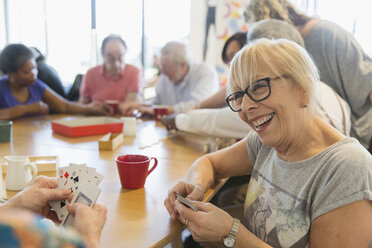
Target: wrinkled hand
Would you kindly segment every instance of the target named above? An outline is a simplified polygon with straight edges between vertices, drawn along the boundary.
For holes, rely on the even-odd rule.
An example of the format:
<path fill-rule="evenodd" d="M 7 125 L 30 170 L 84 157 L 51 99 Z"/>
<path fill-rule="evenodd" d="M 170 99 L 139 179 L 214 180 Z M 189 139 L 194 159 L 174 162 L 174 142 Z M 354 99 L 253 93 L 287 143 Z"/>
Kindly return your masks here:
<path fill-rule="evenodd" d="M 89 113 L 93 115 L 112 115 L 114 110 L 113 109 L 111 106 L 98 102 L 93 102 L 87 105 L 87 106 L 89 110 Z"/>
<path fill-rule="evenodd" d="M 74 226 L 79 233 L 83 236 L 85 241 L 89 247 L 96 247 L 100 242 L 100 238 L 102 230 L 106 221 L 107 209 L 105 206 L 99 204 L 95 204 L 92 208 L 88 206 L 78 203 L 73 204 L 69 204 L 67 207 L 68 211 L 74 216 Z"/>
<path fill-rule="evenodd" d="M 136 102 L 124 102 L 119 105 L 119 111 L 122 115 L 127 116 L 134 116 L 135 114 L 134 115 L 135 110 L 138 110 L 142 105 L 142 103 Z"/>
<path fill-rule="evenodd" d="M 206 203 L 195 201 L 192 202 L 199 210 L 197 212 L 185 206 L 177 200 L 175 203 L 175 209 L 179 212 L 180 218 L 183 224 L 188 219 L 188 228 L 193 237 L 194 240 L 198 242 L 212 242 L 221 241 L 221 238 L 225 237 L 229 232 L 233 223 L 233 217 L 226 212 L 210 203 Z"/>
<path fill-rule="evenodd" d="M 190 200 L 202 200 L 204 196 L 204 193 L 202 189 L 198 186 L 181 181 L 168 191 L 168 194 L 164 202 L 164 204 L 172 219 L 174 220 L 179 219 L 179 215 L 177 209 L 176 211 L 175 205 L 176 197 L 175 192 Z"/>
<path fill-rule="evenodd" d="M 45 115 L 49 113 L 49 106 L 45 103 L 43 101 L 39 101 L 28 105 L 30 109 L 29 113 L 35 113 L 43 115 Z"/>
<path fill-rule="evenodd" d="M 49 201 L 56 200 L 63 200 L 67 199 L 72 200 L 72 195 L 70 189 L 56 189 L 58 183 L 56 178 L 51 178 L 43 176 L 38 176 L 32 183 L 23 190 L 8 200 L 7 204 L 4 204 L 8 207 L 17 208 L 22 208 L 30 210 L 54 221 L 59 222 L 55 212 L 51 208 L 48 203 Z"/>
<path fill-rule="evenodd" d="M 176 126 L 176 120 L 175 122 L 177 114 L 170 114 L 172 115 L 164 116 L 161 118 L 161 123 L 166 127 L 168 131 L 173 130 L 178 130 Z"/>
<path fill-rule="evenodd" d="M 142 115 L 145 115 L 154 116 L 154 109 L 152 107 L 144 105 L 140 106 L 142 107 L 139 107 L 138 111 L 142 113 Z"/>

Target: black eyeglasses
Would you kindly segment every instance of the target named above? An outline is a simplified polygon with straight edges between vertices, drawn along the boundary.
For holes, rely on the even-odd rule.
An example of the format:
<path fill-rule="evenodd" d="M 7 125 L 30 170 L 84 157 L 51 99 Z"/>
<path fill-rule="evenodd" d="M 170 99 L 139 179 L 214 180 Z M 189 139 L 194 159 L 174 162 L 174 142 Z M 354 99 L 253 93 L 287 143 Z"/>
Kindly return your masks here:
<path fill-rule="evenodd" d="M 225 100 L 231 109 L 232 111 L 237 112 L 241 111 L 242 102 L 243 100 L 244 94 L 247 94 L 250 99 L 256 102 L 258 102 L 264 100 L 270 96 L 271 92 L 271 90 L 270 81 L 284 78 L 288 78 L 288 76 L 284 75 L 273 78 L 270 78 L 270 77 L 259 79 L 253 82 L 243 91 L 241 91 L 235 92 L 229 95 Z"/>

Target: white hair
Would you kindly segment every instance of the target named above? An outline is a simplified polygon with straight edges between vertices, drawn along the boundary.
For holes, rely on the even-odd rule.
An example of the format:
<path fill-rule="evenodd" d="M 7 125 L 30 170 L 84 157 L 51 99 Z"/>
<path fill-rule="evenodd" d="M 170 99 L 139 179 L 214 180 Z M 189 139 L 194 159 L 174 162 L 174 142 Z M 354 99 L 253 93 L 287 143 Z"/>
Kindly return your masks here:
<path fill-rule="evenodd" d="M 185 63 L 190 64 L 192 60 L 191 55 L 191 53 L 188 47 L 184 43 L 176 41 L 171 41 L 166 44 L 161 50 L 161 55 L 168 55 L 174 63 L 179 64 Z"/>

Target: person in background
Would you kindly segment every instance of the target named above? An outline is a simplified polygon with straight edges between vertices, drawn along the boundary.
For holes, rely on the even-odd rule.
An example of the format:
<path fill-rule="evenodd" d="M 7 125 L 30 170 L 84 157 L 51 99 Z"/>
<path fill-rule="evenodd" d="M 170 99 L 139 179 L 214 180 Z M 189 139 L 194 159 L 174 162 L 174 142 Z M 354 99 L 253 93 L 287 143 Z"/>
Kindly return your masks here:
<path fill-rule="evenodd" d="M 53 91 L 57 93 L 61 96 L 65 98 L 66 97 L 65 90 L 63 86 L 62 82 L 56 70 L 51 66 L 46 63 L 46 60 L 43 54 L 35 47 L 30 47 L 34 54 L 34 58 L 36 62 L 38 71 L 37 78 L 42 81 L 50 87 Z"/>
<path fill-rule="evenodd" d="M 226 86 L 223 86 L 218 92 L 194 106 L 194 110 L 189 111 L 185 113 L 182 113 L 165 116 L 161 119 L 162 123 L 170 130 L 174 129 L 199 134 L 230 138 L 236 138 L 240 139 L 246 137 L 250 129 L 244 122 L 239 119 L 238 115 L 230 111 L 229 107 L 221 108 L 227 105 L 225 100 L 226 92 Z M 247 42 L 247 32 L 237 32 L 227 39 L 223 47 L 221 57 L 225 64 L 228 65 L 234 56 Z M 199 124 L 203 122 L 203 126 Z"/>
<path fill-rule="evenodd" d="M 166 105 L 168 109 L 168 114 L 185 112 L 192 109 L 196 104 L 215 93 L 219 88 L 219 84 L 216 71 L 211 66 L 204 64 L 197 64 L 192 61 L 190 52 L 187 46 L 183 43 L 177 41 L 173 41 L 167 43 L 161 50 L 161 73 L 158 81 L 155 86 L 156 96 L 146 104 L 130 103 L 129 104 L 120 106 L 123 114 L 132 115 L 134 110 L 137 109 L 143 113 L 153 115 L 153 108 L 148 104 L 159 105 Z"/>
<path fill-rule="evenodd" d="M 93 101 L 103 102 L 106 100 L 116 100 L 120 103 L 131 101 L 136 101 L 139 99 L 141 88 L 141 74 L 139 69 L 132 65 L 125 63 L 125 56 L 127 52 L 127 46 L 125 41 L 118 35 L 111 34 L 104 39 L 101 46 L 101 52 L 104 62 L 103 64 L 90 69 L 83 78 L 82 85 L 80 91 L 80 97 L 79 102 L 84 103 L 89 103 Z"/>
<path fill-rule="evenodd" d="M 244 138 L 251 129 L 241 121 L 236 113 L 228 112 L 229 108 L 223 108 L 221 109 L 198 109 L 173 116 L 163 117 L 162 122 L 169 129 L 176 129 L 188 132 L 200 134 L 212 135 L 220 137 Z M 324 120 L 346 136 L 350 136 L 351 123 L 350 116 L 350 107 L 335 91 L 323 82 L 319 82 L 319 103 L 317 103 L 317 111 Z M 282 38 L 291 40 L 304 47 L 304 42 L 299 32 L 291 25 L 283 21 L 275 20 L 263 20 L 252 25 L 245 40 L 252 41 L 261 38 L 277 39 Z M 235 37 L 242 37 L 240 32 L 227 40 L 221 56 L 228 64 L 232 59 L 234 54 L 239 51 L 239 46 L 228 41 Z M 219 96 L 215 95 L 210 98 L 218 102 L 218 98 L 222 98 L 226 92 Z M 227 56 L 229 49 L 232 56 Z M 243 46 L 246 42 L 239 42 Z M 203 122 L 205 125 L 198 125 Z M 225 59 L 230 57 L 230 61 Z"/>
<path fill-rule="evenodd" d="M 246 45 L 234 58 L 230 65 L 228 89 L 230 93 L 226 99 L 232 111 L 238 112 L 240 118 L 254 130 L 247 137 L 234 145 L 199 158 L 191 166 L 187 182 L 180 182 L 170 189 L 165 201 L 166 208 L 173 220 L 178 219 L 186 225 L 196 241 L 223 243 L 227 247 L 366 247 L 372 236 L 372 227 L 370 223 L 372 216 L 372 157 L 357 140 L 343 135 L 316 115 L 317 87 L 319 80 L 317 68 L 305 49 L 291 41 L 282 39 L 276 40 L 260 39 Z M 209 203 L 200 202 L 203 198 L 205 192 L 222 177 L 251 174 L 244 210 L 244 220 L 242 224 L 226 212 Z M 189 199 L 200 211 L 194 211 L 176 200 L 175 191 Z"/>
<path fill-rule="evenodd" d="M 40 80 L 36 78 L 37 72 L 36 63 L 33 56 L 33 52 L 27 47 L 21 44 L 10 44 L 4 48 L 0 56 L 0 68 L 6 75 L 0 78 L 0 119 L 5 120 L 17 118 L 32 115 L 48 114 L 50 110 L 60 113 L 78 114 L 107 115 L 112 112 L 111 107 L 95 102 L 85 105 L 67 101 L 58 95 Z"/>
<path fill-rule="evenodd" d="M 351 135 L 356 138 L 366 147 L 370 146 L 369 148 L 372 154 L 372 59 L 363 50 L 353 35 L 338 25 L 325 20 L 320 19 L 307 16 L 296 9 L 292 3 L 288 0 L 252 0 L 248 5 L 245 13 L 247 21 L 252 22 L 256 22 L 265 19 L 277 19 L 285 21 L 296 27 L 301 34 L 304 40 L 306 50 L 310 53 L 318 67 L 320 72 L 320 79 L 332 88 L 350 105 L 352 125 Z"/>
<path fill-rule="evenodd" d="M 0 247 L 67 247 L 82 247 L 95 248 L 100 247 L 100 238 L 102 230 L 106 221 L 107 210 L 105 206 L 96 203 L 92 208 L 79 203 L 68 205 L 68 211 L 75 217 L 74 222 L 73 229 L 67 228 L 59 228 L 44 221 L 43 218 L 47 218 L 55 222 L 59 222 L 56 214 L 50 207 L 48 202 L 54 200 L 59 200 L 72 199 L 71 191 L 67 189 L 57 189 L 58 182 L 56 178 L 50 178 L 43 176 L 39 176 L 28 186 L 23 190 L 11 198 L 4 204 L 0 208 Z"/>
<path fill-rule="evenodd" d="M 221 55 L 223 62 L 228 66 L 230 62 L 234 56 L 247 42 L 247 32 L 237 32 L 227 39 L 223 47 L 222 53 Z M 226 94 L 226 86 L 223 86 L 217 93 L 195 105 L 193 109 L 206 108 L 220 108 L 226 106 L 225 98 Z"/>

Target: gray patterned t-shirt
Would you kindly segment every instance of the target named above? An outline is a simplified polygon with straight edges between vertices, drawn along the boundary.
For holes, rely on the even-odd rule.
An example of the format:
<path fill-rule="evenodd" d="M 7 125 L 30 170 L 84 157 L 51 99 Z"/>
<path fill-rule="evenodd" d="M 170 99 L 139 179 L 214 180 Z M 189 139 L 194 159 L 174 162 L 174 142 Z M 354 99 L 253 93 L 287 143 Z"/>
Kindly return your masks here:
<path fill-rule="evenodd" d="M 372 156 L 360 144 L 355 138 L 345 138 L 329 147 L 315 156 L 299 162 L 287 162 L 278 158 L 274 148 L 265 146 L 261 143 L 257 134 L 253 132 L 248 135 L 247 146 L 249 155 L 254 167 L 250 181 L 244 208 L 244 223 L 247 228 L 258 237 L 273 247 L 308 247 L 311 222 L 320 216 L 334 209 L 359 200 L 365 199 L 372 200 Z"/>

